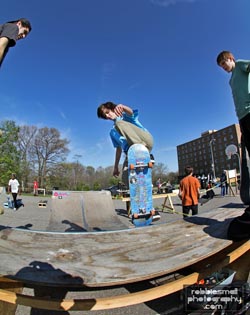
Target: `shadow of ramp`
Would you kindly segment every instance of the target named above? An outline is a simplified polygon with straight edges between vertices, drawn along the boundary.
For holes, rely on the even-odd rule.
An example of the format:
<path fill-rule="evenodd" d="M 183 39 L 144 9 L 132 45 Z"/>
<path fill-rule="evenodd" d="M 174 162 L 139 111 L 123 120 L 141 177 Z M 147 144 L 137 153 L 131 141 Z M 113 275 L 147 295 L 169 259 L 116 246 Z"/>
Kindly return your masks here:
<path fill-rule="evenodd" d="M 110 231 L 114 230 L 127 229 L 128 227 L 121 222 L 116 213 L 111 195 L 109 191 L 83 191 L 79 192 L 61 191 L 53 191 L 52 196 L 51 210 L 49 223 L 47 231 L 70 232 L 79 232 L 102 231 Z"/>

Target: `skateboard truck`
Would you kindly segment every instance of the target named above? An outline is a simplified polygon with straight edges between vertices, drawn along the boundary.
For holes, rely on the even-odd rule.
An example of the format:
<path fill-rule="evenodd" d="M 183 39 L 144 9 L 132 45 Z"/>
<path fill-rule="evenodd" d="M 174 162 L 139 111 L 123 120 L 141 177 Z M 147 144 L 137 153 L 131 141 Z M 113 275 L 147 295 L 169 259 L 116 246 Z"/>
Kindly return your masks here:
<path fill-rule="evenodd" d="M 139 219 L 142 218 L 149 217 L 153 216 L 155 213 L 155 209 L 152 209 L 149 213 L 144 210 L 140 209 L 140 213 L 134 213 L 132 217 L 132 222 L 134 218 L 135 219 Z"/>

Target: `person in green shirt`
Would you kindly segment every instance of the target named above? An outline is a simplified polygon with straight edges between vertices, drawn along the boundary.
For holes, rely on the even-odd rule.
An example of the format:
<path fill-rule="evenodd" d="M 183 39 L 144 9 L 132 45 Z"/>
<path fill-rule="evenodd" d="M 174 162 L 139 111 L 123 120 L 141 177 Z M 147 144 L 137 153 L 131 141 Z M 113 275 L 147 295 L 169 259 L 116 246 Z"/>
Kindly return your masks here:
<path fill-rule="evenodd" d="M 240 59 L 235 61 L 234 55 L 229 51 L 222 51 L 217 57 L 217 64 L 227 72 L 232 74 L 229 83 L 231 88 L 237 116 L 238 117 L 242 135 L 242 139 L 250 157 L 250 74 L 249 76 L 250 68 L 250 60 L 244 60 Z"/>

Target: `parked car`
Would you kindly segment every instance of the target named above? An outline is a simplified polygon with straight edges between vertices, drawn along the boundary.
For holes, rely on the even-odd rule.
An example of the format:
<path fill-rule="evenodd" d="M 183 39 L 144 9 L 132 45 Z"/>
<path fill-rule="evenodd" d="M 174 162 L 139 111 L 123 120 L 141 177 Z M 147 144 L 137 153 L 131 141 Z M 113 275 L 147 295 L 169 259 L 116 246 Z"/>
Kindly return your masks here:
<path fill-rule="evenodd" d="M 161 185 L 160 190 L 160 192 L 163 193 L 172 193 L 173 189 L 173 186 L 170 184 L 165 182 Z"/>
<path fill-rule="evenodd" d="M 110 186 L 110 187 L 103 189 L 106 190 L 107 190 L 111 192 L 111 196 L 114 197 L 120 196 L 124 197 L 129 195 L 129 190 L 127 190 L 124 184 L 120 183 L 119 184 Z"/>

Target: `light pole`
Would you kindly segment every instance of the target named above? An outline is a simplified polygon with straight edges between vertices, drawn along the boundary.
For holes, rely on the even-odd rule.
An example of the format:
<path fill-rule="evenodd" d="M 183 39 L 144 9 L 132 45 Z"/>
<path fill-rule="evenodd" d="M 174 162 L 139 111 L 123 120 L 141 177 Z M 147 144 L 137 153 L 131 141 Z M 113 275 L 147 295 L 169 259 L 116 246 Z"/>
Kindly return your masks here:
<path fill-rule="evenodd" d="M 214 180 L 216 179 L 215 170 L 215 166 L 213 152 L 213 148 L 212 143 L 217 140 L 213 139 L 215 138 L 211 139 L 209 143 L 210 147 L 211 156 L 212 160 L 212 165 L 211 165 L 213 173 Z"/>
<path fill-rule="evenodd" d="M 238 159 L 238 164 L 240 177 L 241 179 L 241 167 L 240 156 L 237 152 L 233 154 L 236 155 Z"/>

